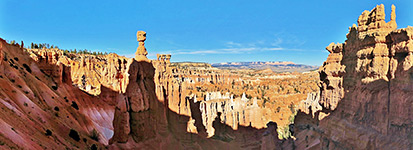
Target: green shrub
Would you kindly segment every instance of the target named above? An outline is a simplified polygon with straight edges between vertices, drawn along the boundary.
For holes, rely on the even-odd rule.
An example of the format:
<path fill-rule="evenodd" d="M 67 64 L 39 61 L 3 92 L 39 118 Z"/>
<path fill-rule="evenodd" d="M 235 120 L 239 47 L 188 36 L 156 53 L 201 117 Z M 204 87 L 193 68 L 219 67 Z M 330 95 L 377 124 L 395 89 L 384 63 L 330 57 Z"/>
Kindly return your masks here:
<path fill-rule="evenodd" d="M 90 134 L 89 137 L 94 140 L 97 141 L 99 141 L 99 132 L 95 129 L 93 129 Z"/>

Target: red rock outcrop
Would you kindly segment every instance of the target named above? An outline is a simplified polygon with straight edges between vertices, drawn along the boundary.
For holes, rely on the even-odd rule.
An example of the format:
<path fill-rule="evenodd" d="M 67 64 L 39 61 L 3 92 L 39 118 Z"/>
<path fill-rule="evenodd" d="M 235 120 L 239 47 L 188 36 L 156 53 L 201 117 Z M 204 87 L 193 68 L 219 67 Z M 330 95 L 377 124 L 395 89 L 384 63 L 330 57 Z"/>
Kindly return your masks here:
<path fill-rule="evenodd" d="M 32 49 L 24 50 L 20 47 L 2 41 L 0 47 L 1 57 L 0 72 L 2 85 L 0 96 L 1 107 L 4 111 L 1 118 L 3 122 L 1 140 L 6 142 L 4 148 L 44 149 L 49 148 L 53 149 L 76 148 L 84 149 L 93 147 L 102 148 L 106 145 L 111 149 L 196 149 L 205 148 L 254 149 L 280 147 L 284 145 L 291 146 L 291 140 L 278 140 L 277 122 L 284 127 L 290 123 L 288 119 L 292 113 L 288 107 L 292 101 L 296 101 L 313 89 L 313 82 L 306 83 L 306 79 L 314 77 L 310 74 L 301 75 L 292 73 L 278 74 L 251 71 L 236 73 L 214 69 L 208 65 L 202 64 L 180 68 L 170 62 L 171 55 L 159 55 L 159 60 L 149 61 L 139 61 L 122 57 L 115 54 L 103 55 L 71 54 L 58 49 Z M 232 90 L 235 98 L 220 94 Z M 275 93 L 265 92 L 273 89 Z M 31 126 L 22 126 L 25 122 Z M 266 77 L 259 77 L 264 73 Z"/>
<path fill-rule="evenodd" d="M 55 49 L 30 49 L 26 51 L 13 45 L 8 44 L 2 39 L 0 52 L 2 59 L 0 66 L 0 81 L 2 86 L 0 90 L 0 99 L 2 111 L 1 118 L 2 123 L 1 146 L 5 148 L 46 149 L 54 149 L 77 148 L 83 149 L 96 148 L 101 148 L 113 142 L 113 148 L 121 147 L 122 143 L 129 142 L 139 146 L 143 140 L 166 138 L 158 134 L 168 135 L 165 112 L 166 108 L 163 103 L 158 103 L 155 92 L 154 79 L 154 70 L 153 65 L 147 62 L 139 62 L 112 54 L 101 56 L 75 54 L 65 53 L 61 50 Z"/>
<path fill-rule="evenodd" d="M 168 63 L 166 55 L 157 54 L 157 59 L 152 62 L 156 68 L 155 81 L 157 88 L 158 98 L 162 99 L 162 96 L 166 96 L 165 99 L 170 110 L 178 114 L 190 117 L 185 123 L 188 132 L 198 134 L 207 137 L 212 137 L 216 134 L 212 123 L 217 117 L 220 112 L 221 116 L 220 119 L 223 124 L 228 125 L 233 130 L 238 130 L 239 126 L 249 126 L 258 129 L 266 128 L 268 123 L 272 121 L 278 124 L 278 131 L 282 133 L 287 132 L 295 111 L 294 105 L 305 98 L 307 92 L 315 91 L 317 87 L 315 83 L 316 79 L 316 75 L 312 72 L 308 73 L 292 73 L 276 74 L 272 72 L 234 70 L 230 71 L 213 68 L 208 64 L 202 63 Z M 200 118 L 201 123 L 196 121 L 193 111 L 198 111 L 201 113 Z M 200 106 L 193 107 L 190 105 L 192 101 Z M 288 137 L 288 134 L 280 134 L 280 137 Z M 205 128 L 204 132 L 197 128 Z M 245 98 L 247 94 L 249 98 Z"/>
<path fill-rule="evenodd" d="M 99 95 L 101 92 L 101 87 L 103 86 L 109 88 L 114 91 L 121 93 L 125 93 L 128 82 L 129 84 L 129 79 L 128 68 L 132 62 L 132 59 L 126 58 L 113 53 L 106 55 L 97 55 L 99 56 L 83 54 L 85 55 L 78 55 L 70 53 L 65 53 L 61 50 L 57 49 L 27 49 L 33 59 L 38 62 L 41 70 L 47 74 L 52 76 L 59 77 L 62 73 L 62 69 L 58 67 L 67 66 L 65 67 L 70 67 L 71 77 L 73 84 L 92 95 Z M 54 64 L 55 66 L 49 65 Z"/>
<path fill-rule="evenodd" d="M 398 29 L 395 20 L 395 7 L 392 6 L 391 20 L 387 24 L 385 20 L 384 5 L 379 5 L 371 11 L 364 11 L 358 20 L 358 26 L 353 25 L 347 35 L 347 40 L 342 44 L 330 44 L 326 49 L 331 53 L 319 71 L 320 75 L 320 96 L 311 96 L 301 104 L 301 108 L 304 113 L 312 113 L 316 116 L 310 117 L 300 113 L 295 120 L 296 130 L 296 142 L 298 150 L 306 148 L 313 149 L 411 149 L 413 141 L 413 115 L 411 111 L 413 107 L 413 70 L 412 66 L 413 40 L 413 27 Z"/>
<path fill-rule="evenodd" d="M 73 86 L 71 80 L 69 67 L 57 64 L 53 59 L 43 60 L 52 64 L 47 64 L 42 61 L 34 60 L 20 47 L 8 44 L 1 39 L 1 48 L 0 52 L 2 57 L 0 65 L 0 107 L 2 110 L 0 114 L 0 136 L 1 142 L 0 147 L 6 149 L 20 148 L 23 149 L 62 149 L 69 148 L 88 149 L 92 147 L 97 148 L 103 148 L 113 134 L 113 127 L 111 123 L 114 116 L 114 99 L 113 95 L 117 93 L 105 88 L 101 89 L 106 92 L 98 97 L 92 96 Z M 50 58 L 54 57 L 56 53 L 49 53 L 47 57 Z"/>
<path fill-rule="evenodd" d="M 209 105 L 204 102 L 198 102 L 195 97 L 188 97 L 189 95 L 186 90 L 182 90 L 186 88 L 185 80 L 180 80 L 187 77 L 174 74 L 169 59 L 171 55 L 158 55 L 158 59 L 152 61 L 152 64 L 142 62 L 134 61 L 129 68 L 130 79 L 125 95 L 125 101 L 120 101 L 116 109 L 114 124 L 115 132 L 113 137 L 110 141 L 110 148 L 131 149 L 129 148 L 148 149 L 179 149 L 222 148 L 238 149 L 242 148 L 281 147 L 283 141 L 277 139 L 276 124 L 272 123 L 268 124 L 269 129 L 262 129 L 250 127 L 251 121 L 235 130 L 220 120 L 223 117 L 210 117 L 208 126 L 218 131 L 210 138 L 207 138 L 208 131 L 203 126 L 205 111 L 211 111 L 211 109 L 201 109 L 202 105 Z M 136 97 L 139 99 L 148 100 L 148 102 L 137 103 L 130 97 Z M 134 95 L 137 90 L 144 90 L 142 95 Z M 142 109 L 132 107 L 137 106 L 149 106 Z M 245 137 L 244 134 L 255 135 L 251 137 Z M 221 111 L 213 111 L 208 114 L 213 114 Z M 217 79 L 211 81 L 223 82 Z M 256 103 L 253 107 L 258 107 Z M 150 68 L 153 64 L 154 68 Z"/>

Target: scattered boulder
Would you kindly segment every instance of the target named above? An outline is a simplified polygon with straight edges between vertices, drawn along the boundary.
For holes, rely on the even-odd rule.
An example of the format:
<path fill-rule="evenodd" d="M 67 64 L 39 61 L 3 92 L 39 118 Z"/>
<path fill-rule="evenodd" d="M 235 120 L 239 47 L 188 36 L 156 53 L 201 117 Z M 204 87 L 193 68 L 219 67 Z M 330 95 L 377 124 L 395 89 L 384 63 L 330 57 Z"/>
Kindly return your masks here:
<path fill-rule="evenodd" d="M 45 135 L 47 136 L 51 136 L 52 134 L 52 132 L 48 129 L 47 128 Z"/>
<path fill-rule="evenodd" d="M 69 134 L 69 138 L 70 136 L 73 140 L 77 141 L 80 141 L 80 137 L 77 131 L 76 131 L 72 129 L 71 129 Z"/>
<path fill-rule="evenodd" d="M 79 108 L 76 102 L 74 101 L 73 100 L 71 105 L 74 109 L 79 110 Z"/>

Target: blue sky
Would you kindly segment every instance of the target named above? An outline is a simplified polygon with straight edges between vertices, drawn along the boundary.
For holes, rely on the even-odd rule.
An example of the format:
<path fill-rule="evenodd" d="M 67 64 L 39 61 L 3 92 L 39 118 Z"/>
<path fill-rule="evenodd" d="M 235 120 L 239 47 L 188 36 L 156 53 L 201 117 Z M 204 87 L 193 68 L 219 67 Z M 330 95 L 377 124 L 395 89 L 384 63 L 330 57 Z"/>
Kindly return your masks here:
<path fill-rule="evenodd" d="M 310 1 L 306 0 L 294 1 L 240 1 L 207 0 L 201 1 L 187 0 L 165 1 L 110 1 L 106 2 L 94 1 L 53 0 L 47 1 L 17 0 L 0 0 L 0 37 L 9 40 L 23 41 L 27 44 L 32 42 L 53 44 L 65 49 L 86 49 L 94 51 L 114 52 L 118 54 L 133 57 L 137 47 L 136 33 L 139 29 L 147 32 L 146 47 L 149 53 L 148 57 L 154 59 L 157 53 L 172 53 L 172 61 L 185 61 L 208 62 L 212 63 L 221 62 L 256 61 L 292 61 L 297 63 L 313 65 L 321 65 L 328 55 L 325 47 L 332 42 L 344 42 L 348 27 L 356 23 L 358 16 L 365 10 L 370 10 L 378 4 L 384 3 L 386 12 L 386 19 L 389 20 L 391 3 L 396 5 L 396 18 L 399 28 L 404 28 L 408 25 L 413 25 L 413 2 L 409 0 L 401 1 L 370 0 L 366 1 L 355 0 L 337 1 Z"/>

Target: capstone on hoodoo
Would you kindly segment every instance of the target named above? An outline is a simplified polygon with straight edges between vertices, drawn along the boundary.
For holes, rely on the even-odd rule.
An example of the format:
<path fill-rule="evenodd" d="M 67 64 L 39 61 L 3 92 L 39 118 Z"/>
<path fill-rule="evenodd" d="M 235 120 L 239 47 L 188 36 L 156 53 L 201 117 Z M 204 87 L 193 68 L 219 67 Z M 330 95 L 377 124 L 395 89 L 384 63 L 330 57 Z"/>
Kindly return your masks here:
<path fill-rule="evenodd" d="M 135 60 L 138 61 L 145 61 L 150 62 L 150 61 L 146 56 L 148 53 L 145 47 L 146 33 L 147 32 L 142 31 L 138 31 L 137 34 L 137 40 L 139 43 L 139 45 L 135 54 Z"/>

